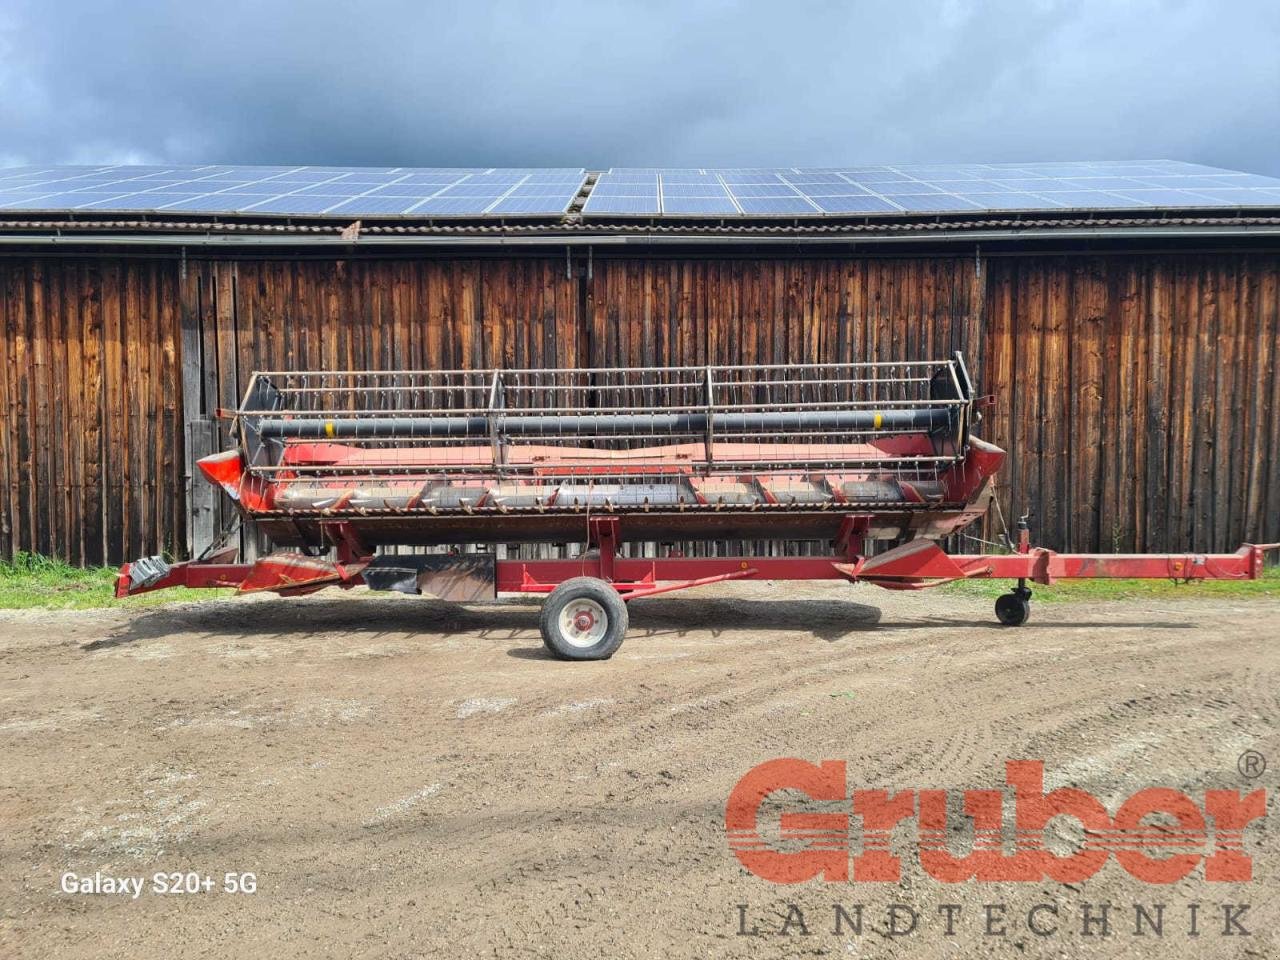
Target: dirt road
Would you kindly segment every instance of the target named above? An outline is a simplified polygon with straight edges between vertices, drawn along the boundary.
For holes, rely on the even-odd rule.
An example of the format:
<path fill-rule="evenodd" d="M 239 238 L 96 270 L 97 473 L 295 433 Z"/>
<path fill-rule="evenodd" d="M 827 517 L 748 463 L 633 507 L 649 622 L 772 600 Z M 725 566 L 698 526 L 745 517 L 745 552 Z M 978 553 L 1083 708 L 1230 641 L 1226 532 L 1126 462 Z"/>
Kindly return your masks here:
<path fill-rule="evenodd" d="M 747 874 L 726 845 L 724 804 L 736 780 L 764 759 L 847 759 L 851 788 L 1000 788 L 1008 758 L 1045 760 L 1048 786 L 1078 784 L 1113 806 L 1144 786 L 1172 786 L 1200 799 L 1207 788 L 1275 790 L 1280 760 L 1280 604 L 1269 600 L 1037 605 L 1024 629 L 994 627 L 988 601 L 827 585 L 779 588 L 742 584 L 635 604 L 629 638 L 612 662 L 565 665 L 543 656 L 533 605 L 462 606 L 385 595 L 218 602 L 129 612 L 0 614 L 0 957 L 362 957 L 1055 956 L 1280 957 L 1280 829 L 1271 821 L 1248 828 L 1244 847 L 1256 864 L 1253 883 L 1206 883 L 1201 868 L 1174 885 L 1155 887 L 1130 878 L 1114 861 L 1083 883 L 943 884 L 925 875 L 905 844 L 902 882 L 775 885 Z M 63 874 L 147 877 L 159 871 L 194 871 L 217 879 L 209 892 L 82 895 L 60 891 Z M 1164 937 L 1133 935 L 1134 903 L 1168 905 Z M 1111 903 L 1110 936 L 1082 935 L 1080 905 Z M 1055 903 L 1060 930 L 1048 937 L 1027 929 L 1026 912 L 1039 902 Z M 864 905 L 864 933 L 832 932 L 833 904 Z M 889 937 L 885 911 L 899 902 L 920 916 L 911 935 Z M 1222 903 L 1252 905 L 1241 921 L 1251 935 L 1223 936 Z M 1246 749 L 1272 757 L 1272 768 L 1250 781 L 1236 767 Z M 256 874 L 254 894 L 220 892 L 227 872 Z M 1004 904 L 1005 934 L 986 935 L 985 904 Z M 779 933 L 792 904 L 810 932 Z M 942 904 L 962 905 L 950 938 L 938 911 Z M 1188 936 L 1189 904 L 1200 903 L 1199 937 Z"/>

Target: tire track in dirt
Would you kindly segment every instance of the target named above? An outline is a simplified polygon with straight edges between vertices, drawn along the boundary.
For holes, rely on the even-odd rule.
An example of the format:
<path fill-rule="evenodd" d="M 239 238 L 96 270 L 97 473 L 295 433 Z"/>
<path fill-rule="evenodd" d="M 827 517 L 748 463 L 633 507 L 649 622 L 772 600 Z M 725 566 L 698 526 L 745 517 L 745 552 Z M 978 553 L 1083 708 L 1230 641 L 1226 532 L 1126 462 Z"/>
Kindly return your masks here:
<path fill-rule="evenodd" d="M 747 768 L 773 756 L 846 759 L 851 787 L 999 787 L 1009 757 L 1045 759 L 1049 779 L 1075 776 L 1106 796 L 1149 784 L 1238 786 L 1226 746 L 1241 737 L 1275 752 L 1277 653 L 1259 628 L 1280 615 L 1278 603 L 1074 606 L 1044 604 L 1019 631 L 992 626 L 988 601 L 942 596 L 873 594 L 837 585 L 800 585 L 775 604 L 765 588 L 738 584 L 717 594 L 637 603 L 632 637 L 610 663 L 568 665 L 541 659 L 533 606 L 459 607 L 414 599 L 352 598 L 213 603 L 161 611 L 0 621 L 0 745 L 13 772 L 0 794 L 0 857 L 23 865 L 24 881 L 0 877 L 0 899 L 19 904 L 14 934 L 41 953 L 79 958 L 107 941 L 145 959 L 168 930 L 187 945 L 271 940 L 282 953 L 302 952 L 320 935 L 345 956 L 506 955 L 566 958 L 842 953 L 842 939 L 734 940 L 732 904 L 748 901 L 767 912 L 796 897 L 897 899 L 928 909 L 942 894 L 915 874 L 886 889 L 780 891 L 746 875 L 726 847 L 721 817 L 727 792 Z M 264 873 L 263 893 L 249 903 L 149 904 L 131 912 L 105 901 L 70 904 L 50 892 L 62 855 L 47 845 L 65 829 L 98 830 L 137 799 L 148 769 L 196 774 L 165 793 L 202 805 L 175 851 L 195 865 L 256 863 Z M 854 944 L 863 955 L 939 957 L 990 946 L 982 941 L 886 940 L 873 934 Z M 1008 955 L 1100 956 L 1107 946 L 1151 956 L 1146 944 L 1024 940 L 997 948 Z M 1051 887 L 1024 895 L 1130 901 L 1145 891 L 1109 872 L 1075 893 Z M 1280 847 L 1266 832 L 1248 839 L 1260 863 L 1271 863 Z M 951 887 L 944 899 L 979 904 L 991 890 Z M 1189 880 L 1160 893 L 1186 900 L 1207 892 Z M 1225 958 L 1223 943 L 1205 939 L 1198 955 Z M 102 803 L 73 809 L 90 788 Z"/>

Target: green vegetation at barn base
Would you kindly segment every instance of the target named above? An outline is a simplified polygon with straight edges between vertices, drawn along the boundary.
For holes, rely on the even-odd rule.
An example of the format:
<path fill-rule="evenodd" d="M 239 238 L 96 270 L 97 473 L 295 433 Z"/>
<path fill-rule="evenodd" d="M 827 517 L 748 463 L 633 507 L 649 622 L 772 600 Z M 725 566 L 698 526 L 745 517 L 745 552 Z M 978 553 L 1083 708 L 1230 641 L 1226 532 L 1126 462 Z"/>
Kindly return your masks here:
<path fill-rule="evenodd" d="M 44 608 L 51 609 L 83 609 L 113 606 L 142 607 L 184 601 L 203 600 L 230 594 L 229 590 L 175 588 L 121 600 L 114 598 L 114 585 L 117 569 L 108 567 L 78 568 L 61 561 L 27 553 L 20 553 L 11 561 L 0 561 L 0 609 Z"/>
<path fill-rule="evenodd" d="M 1093 580 L 1063 580 L 1051 586 L 1029 583 L 1034 602 L 1091 602 L 1121 600 L 1156 600 L 1213 599 L 1263 597 L 1280 597 L 1280 566 L 1267 566 L 1261 579 L 1254 581 L 1205 581 L 1184 584 L 1166 580 L 1101 579 Z M 970 580 L 943 585 L 937 588 L 957 595 L 994 598 L 1010 590 L 1016 582 L 1007 580 Z"/>

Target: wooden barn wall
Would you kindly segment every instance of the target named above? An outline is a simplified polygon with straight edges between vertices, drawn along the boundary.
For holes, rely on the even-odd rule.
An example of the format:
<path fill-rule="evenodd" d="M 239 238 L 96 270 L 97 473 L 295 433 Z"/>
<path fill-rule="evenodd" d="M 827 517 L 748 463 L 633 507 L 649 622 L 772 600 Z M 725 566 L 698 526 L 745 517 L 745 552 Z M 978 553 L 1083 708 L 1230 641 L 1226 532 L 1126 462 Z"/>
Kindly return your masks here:
<path fill-rule="evenodd" d="M 197 392 L 188 391 L 189 419 L 211 429 L 194 433 L 195 457 L 234 445 L 226 420 L 213 420 L 217 409 L 237 406 L 253 370 L 470 369 L 492 367 L 573 367 L 585 361 L 578 335 L 579 288 L 560 259 L 447 260 L 251 261 L 190 263 L 184 285 L 184 358 L 191 358 L 203 384 Z M 201 546 L 233 522 L 233 506 L 209 485 L 198 481 L 191 489 L 193 503 L 191 541 Z M 242 546 L 252 552 L 267 545 L 244 539 Z"/>
<path fill-rule="evenodd" d="M 1038 541 L 1064 550 L 1232 549 L 1241 539 L 1280 540 L 1280 380 L 1275 369 L 1280 329 L 1280 255 L 1222 254 L 816 259 L 594 259 L 589 280 L 580 257 L 567 277 L 565 259 L 208 260 L 0 259 L 0 554 L 33 551 L 92 565 L 155 552 L 181 554 L 196 525 L 216 529 L 226 505 L 199 479 L 188 488 L 183 468 L 189 455 L 227 443 L 214 411 L 234 404 L 253 369 L 621 365 L 794 362 L 925 357 L 962 349 L 994 404 L 979 432 L 1011 451 L 999 491 L 1005 517 L 1029 510 Z"/>
<path fill-rule="evenodd" d="M 998 398 L 983 432 L 1010 452 L 1003 476 L 1005 514 L 1029 509 L 1037 539 L 1058 549 L 1113 552 L 1235 549 L 1242 542 L 1280 541 L 1280 378 L 1277 374 L 1277 350 L 1280 346 L 1280 256 L 1217 255 L 1213 256 L 1006 259 L 990 262 L 986 298 L 984 388 Z"/>
<path fill-rule="evenodd" d="M 0 555 L 26 551 L 65 559 L 76 564 L 95 565 L 145 553 L 182 549 L 183 514 L 181 438 L 182 426 L 177 351 L 179 296 L 176 271 L 168 264 L 151 261 L 0 259 Z"/>
<path fill-rule="evenodd" d="M 982 392 L 995 398 L 977 432 L 1010 452 L 998 487 L 1002 513 L 1009 526 L 1028 512 L 1037 543 L 1066 551 L 1232 550 L 1243 541 L 1280 541 L 1280 377 L 1275 373 L 1280 340 L 1280 255 L 1210 254 L 1204 255 L 1025 256 L 988 258 L 733 261 L 596 261 L 590 313 L 594 360 L 600 364 L 701 363 L 784 363 L 936 357 L 963 350 Z M 992 516 L 986 536 L 999 530 Z"/>

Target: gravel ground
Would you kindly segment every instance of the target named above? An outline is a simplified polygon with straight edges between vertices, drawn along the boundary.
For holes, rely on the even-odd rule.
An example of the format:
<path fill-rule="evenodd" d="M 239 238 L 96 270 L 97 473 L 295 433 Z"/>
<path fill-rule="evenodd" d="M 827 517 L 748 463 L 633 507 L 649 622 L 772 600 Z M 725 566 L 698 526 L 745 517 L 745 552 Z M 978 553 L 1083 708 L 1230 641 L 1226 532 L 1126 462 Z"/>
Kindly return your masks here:
<path fill-rule="evenodd" d="M 556 958 L 856 955 L 862 957 L 1055 956 L 1280 957 L 1279 831 L 1264 821 L 1244 835 L 1255 869 L 1252 883 L 1207 883 L 1201 870 L 1160 888 L 1131 879 L 1114 861 L 1083 883 L 939 883 L 925 874 L 900 835 L 906 871 L 901 883 L 809 883 L 779 887 L 747 874 L 727 847 L 723 818 L 726 795 L 748 768 L 773 757 L 848 760 L 850 788 L 1000 788 L 1006 759 L 1043 759 L 1049 786 L 1080 785 L 1114 806 L 1138 789 L 1159 784 L 1202 798 L 1206 788 L 1274 790 L 1280 762 L 1280 603 L 1271 600 L 1037 605 L 1026 628 L 995 627 L 987 600 L 938 594 L 900 595 L 837 584 L 728 586 L 635 603 L 629 640 L 609 663 L 564 664 L 544 656 L 531 604 L 467 605 L 381 595 L 216 601 L 142 611 L 0 612 L 0 957 L 552 956 Z M 146 877 L 178 870 L 217 878 L 210 892 L 77 895 L 59 890 L 62 874 Z M 1133 904 L 1167 904 L 1165 936 L 1133 936 Z M 1042 900 L 1059 906 L 1061 932 L 1039 938 L 1019 919 Z M 1112 904 L 1111 936 L 1082 936 L 1078 914 L 1082 904 Z M 899 902 L 921 916 L 912 935 L 889 937 L 885 911 Z M 864 905 L 864 933 L 832 932 L 834 905 Z M 1222 903 L 1252 904 L 1243 921 L 1251 936 L 1222 936 Z M 1260 779 L 1244 779 L 1236 762 L 1246 749 L 1274 758 Z M 256 874 L 256 894 L 219 892 L 226 872 Z M 984 904 L 1006 904 L 1006 934 L 985 935 Z M 792 904 L 805 916 L 810 934 L 778 932 Z M 938 906 L 961 904 L 954 936 L 946 937 Z M 1199 938 L 1187 935 L 1191 903 L 1201 903 Z M 739 936 L 740 905 L 758 936 Z"/>

